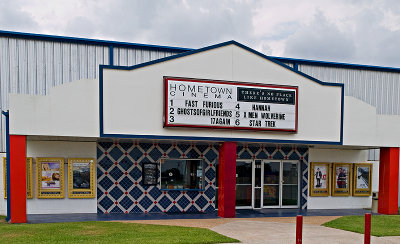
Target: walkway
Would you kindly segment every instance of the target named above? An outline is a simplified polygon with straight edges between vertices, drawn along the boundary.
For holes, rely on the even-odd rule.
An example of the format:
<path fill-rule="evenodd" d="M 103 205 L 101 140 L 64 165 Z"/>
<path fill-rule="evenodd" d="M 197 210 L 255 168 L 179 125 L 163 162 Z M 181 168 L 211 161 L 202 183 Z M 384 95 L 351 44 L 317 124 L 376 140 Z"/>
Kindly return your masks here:
<path fill-rule="evenodd" d="M 113 214 L 95 214 L 97 213 L 89 214 L 28 214 L 27 219 L 29 223 L 44 223 L 67 222 L 96 221 L 117 221 L 140 220 L 157 220 L 170 219 L 168 220 L 177 219 L 214 219 L 218 218 L 217 211 L 210 213 L 201 213 L 197 214 L 185 213 L 186 214 L 178 213 L 150 213 L 146 214 L 142 213 L 130 214 L 121 214 L 117 213 Z M 309 216 L 333 216 L 356 215 L 364 215 L 364 213 L 370 212 L 369 210 L 359 209 L 347 209 L 325 210 L 311 210 L 289 209 L 262 209 L 260 210 L 236 210 L 236 218 L 253 218 L 276 217 L 294 217 L 298 215 Z"/>
<path fill-rule="evenodd" d="M 239 220 L 237 221 L 217 226 L 210 229 L 219 233 L 239 240 L 243 243 L 263 243 L 274 244 L 295 243 L 296 226 L 292 223 L 286 223 L 244 220 Z M 327 243 L 331 244 L 364 243 L 363 234 L 356 233 L 310 224 L 305 224 L 303 227 L 303 243 L 308 244 L 316 244 Z M 376 244 L 391 244 L 400 243 L 400 237 L 396 236 L 397 237 L 372 237 L 371 243 Z"/>

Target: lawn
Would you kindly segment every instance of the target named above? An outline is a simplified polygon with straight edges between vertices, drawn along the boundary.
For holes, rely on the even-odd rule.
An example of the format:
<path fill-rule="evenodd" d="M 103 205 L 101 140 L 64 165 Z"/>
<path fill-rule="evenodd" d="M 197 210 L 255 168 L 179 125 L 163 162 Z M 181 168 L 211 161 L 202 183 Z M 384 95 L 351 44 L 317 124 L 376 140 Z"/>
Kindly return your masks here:
<path fill-rule="evenodd" d="M 372 215 L 371 218 L 371 235 L 376 236 L 400 236 L 400 215 Z M 364 216 L 345 216 L 323 224 L 323 226 L 339 229 L 360 233 L 364 233 L 364 225 L 365 221 Z"/>
<path fill-rule="evenodd" d="M 0 221 L 0 243 L 217 243 L 238 242 L 236 239 L 229 238 L 207 229 L 197 228 L 141 224 L 110 222 L 82 222 L 62 223 L 40 224 L 9 224 L 2 220 Z"/>

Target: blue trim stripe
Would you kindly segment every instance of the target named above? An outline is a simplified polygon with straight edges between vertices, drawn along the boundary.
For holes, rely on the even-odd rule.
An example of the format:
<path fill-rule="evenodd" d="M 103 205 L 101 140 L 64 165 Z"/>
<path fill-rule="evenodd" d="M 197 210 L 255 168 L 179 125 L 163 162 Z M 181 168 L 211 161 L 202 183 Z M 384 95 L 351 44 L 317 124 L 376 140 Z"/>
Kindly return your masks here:
<path fill-rule="evenodd" d="M 92 45 L 96 45 L 109 46 L 111 45 L 115 47 L 127 47 L 145 49 L 150 50 L 154 50 L 174 52 L 185 52 L 193 49 L 179 47 L 175 47 L 156 45 L 144 44 L 123 42 L 102 40 L 94 39 L 83 38 L 60 36 L 50 35 L 27 33 L 20 32 L 4 31 L 0 30 L 0 36 L 3 36 L 15 38 L 20 38 L 33 39 L 47 41 L 65 42 L 74 43 L 79 43 Z"/>
<path fill-rule="evenodd" d="M 345 97 L 344 90 L 344 86 L 343 84 L 341 91 L 341 116 L 340 133 L 340 145 L 343 145 L 343 136 L 344 120 L 344 95 Z"/>
<path fill-rule="evenodd" d="M 104 129 L 103 116 L 103 104 L 104 106 L 103 99 L 103 65 L 100 65 L 99 70 L 99 123 L 100 133 L 100 137 L 103 137 L 104 133 L 102 132 L 104 132 L 103 127 Z"/>
<path fill-rule="evenodd" d="M 203 141 L 226 142 L 244 142 L 265 143 L 288 144 L 303 144 L 310 145 L 314 144 L 337 145 L 342 145 L 342 143 L 334 141 L 323 141 L 301 140 L 289 140 L 267 139 L 241 138 L 236 138 L 214 137 L 204 137 L 182 136 L 174 136 L 152 135 L 141 135 L 119 134 L 103 134 L 99 137 L 104 138 L 110 138 L 133 139 L 142 139 L 165 140 L 174 140 L 197 141 Z"/>
<path fill-rule="evenodd" d="M 191 140 L 200 140 L 223 141 L 236 141 L 259 142 L 286 143 L 311 144 L 318 144 L 343 145 L 343 130 L 344 84 L 338 83 L 330 83 L 321 81 L 315 78 L 303 73 L 261 53 L 244 45 L 232 40 L 230 41 L 206 47 L 167 57 L 132 66 L 122 66 L 100 65 L 99 72 L 99 103 L 100 137 L 125 138 L 159 139 L 168 139 Z M 252 138 L 226 138 L 204 137 L 190 137 L 168 136 L 146 135 L 109 134 L 104 134 L 103 109 L 103 90 L 103 73 L 104 69 L 123 70 L 132 70 L 151 65 L 156 64 L 170 60 L 176 59 L 198 53 L 229 45 L 235 45 L 244 49 L 254 54 L 266 59 L 302 76 L 321 85 L 330 86 L 341 87 L 341 115 L 340 138 L 339 142 L 333 141 L 309 141 L 287 140 L 254 139 Z"/>
<path fill-rule="evenodd" d="M 322 61 L 314 60 L 300 59 L 281 57 L 269 56 L 272 58 L 284 63 L 303 64 L 308 65 L 323 66 L 328 67 L 345 68 L 349 69 L 366 70 L 378 71 L 389 72 L 400 72 L 400 68 L 390 67 L 381 66 L 365 65 L 360 64 L 344 63 L 338 62 Z"/>
<path fill-rule="evenodd" d="M 9 175 L 10 169 L 10 147 L 9 128 L 9 111 L 2 111 L 2 113 L 6 118 L 6 170 L 7 174 L 6 178 L 7 186 L 6 192 L 7 190 L 7 215 L 5 219 L 7 222 L 11 220 L 11 207 L 10 180 L 10 173 Z"/>

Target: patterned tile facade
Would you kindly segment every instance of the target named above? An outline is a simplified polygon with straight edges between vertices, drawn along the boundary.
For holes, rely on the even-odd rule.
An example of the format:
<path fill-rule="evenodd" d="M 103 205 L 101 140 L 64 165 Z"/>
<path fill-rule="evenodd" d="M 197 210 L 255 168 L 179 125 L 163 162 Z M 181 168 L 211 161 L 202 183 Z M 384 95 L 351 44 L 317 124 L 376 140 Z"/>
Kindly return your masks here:
<path fill-rule="evenodd" d="M 136 141 L 126 142 L 111 142 L 98 142 L 97 147 L 97 189 L 98 197 L 97 201 L 98 213 L 140 213 L 163 212 L 207 212 L 214 211 L 215 189 L 215 165 L 218 159 L 218 145 L 175 144 L 169 143 L 153 143 Z M 204 163 L 203 167 L 205 170 L 205 187 L 204 191 L 187 191 L 175 190 L 161 191 L 159 186 L 144 186 L 142 183 L 142 163 L 147 162 L 157 162 L 161 158 L 184 158 L 193 159 L 202 158 Z"/>
<path fill-rule="evenodd" d="M 200 144 L 166 143 L 131 141 L 107 142 L 97 142 L 97 201 L 98 213 L 130 213 L 173 212 L 207 212 L 214 211 L 215 205 L 216 165 L 218 161 L 218 144 Z M 185 158 L 192 159 L 203 158 L 205 173 L 205 191 L 189 191 L 175 190 L 161 191 L 159 186 L 142 186 L 142 162 L 157 162 L 161 158 Z M 238 159 L 256 159 L 299 160 L 301 164 L 302 176 L 301 206 L 304 210 L 307 206 L 308 172 L 308 149 L 299 147 L 261 146 L 237 146 Z"/>

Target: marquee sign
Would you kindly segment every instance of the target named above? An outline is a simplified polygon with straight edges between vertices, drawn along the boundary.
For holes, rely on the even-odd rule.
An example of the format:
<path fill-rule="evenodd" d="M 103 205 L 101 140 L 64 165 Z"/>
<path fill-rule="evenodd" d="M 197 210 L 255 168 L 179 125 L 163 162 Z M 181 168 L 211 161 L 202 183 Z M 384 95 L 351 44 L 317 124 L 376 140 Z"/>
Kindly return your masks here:
<path fill-rule="evenodd" d="M 165 90 L 164 111 L 164 127 L 194 127 L 215 128 L 259 130 L 297 132 L 297 99 L 298 87 L 231 82 L 223 81 L 201 80 L 185 78 L 178 78 L 164 77 Z"/>

